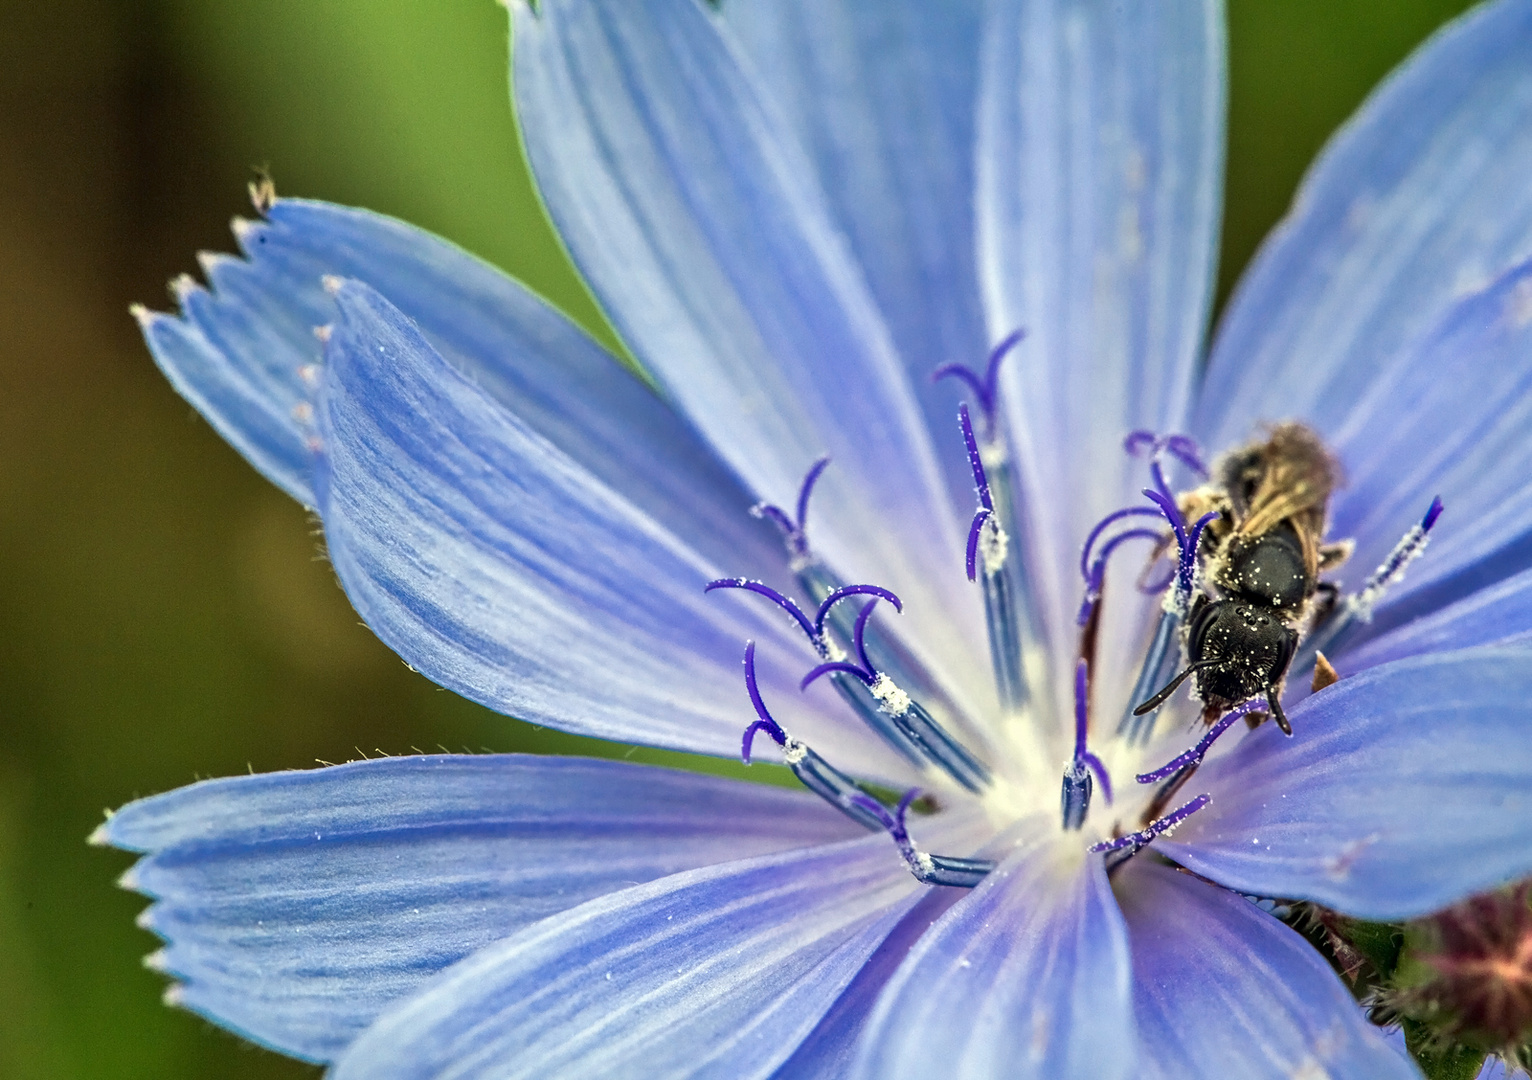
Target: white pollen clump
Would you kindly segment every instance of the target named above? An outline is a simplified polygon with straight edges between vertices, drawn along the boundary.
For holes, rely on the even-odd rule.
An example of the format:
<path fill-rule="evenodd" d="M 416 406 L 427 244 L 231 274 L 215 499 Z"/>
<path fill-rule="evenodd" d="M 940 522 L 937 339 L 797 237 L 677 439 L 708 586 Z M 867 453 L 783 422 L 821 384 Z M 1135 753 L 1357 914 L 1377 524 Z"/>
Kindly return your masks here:
<path fill-rule="evenodd" d="M 1008 535 L 992 515 L 982 527 L 979 546 L 984 568 L 987 573 L 994 574 L 998 573 L 1003 569 L 1008 551 Z"/>
<path fill-rule="evenodd" d="M 921 873 L 929 875 L 934 872 L 935 866 L 934 862 L 930 855 L 917 849 L 914 853 L 914 862 Z"/>
<path fill-rule="evenodd" d="M 842 647 L 832 638 L 826 635 L 824 639 L 825 657 L 829 662 L 842 662 L 846 660 L 848 655 Z"/>
<path fill-rule="evenodd" d="M 879 673 L 869 690 L 879 703 L 880 711 L 892 717 L 901 717 L 909 710 L 911 703 L 909 695 L 900 688 L 885 673 Z"/>
<path fill-rule="evenodd" d="M 789 765 L 795 765 L 801 763 L 807 755 L 808 749 L 806 745 L 795 739 L 789 738 L 783 747 L 784 760 Z"/>

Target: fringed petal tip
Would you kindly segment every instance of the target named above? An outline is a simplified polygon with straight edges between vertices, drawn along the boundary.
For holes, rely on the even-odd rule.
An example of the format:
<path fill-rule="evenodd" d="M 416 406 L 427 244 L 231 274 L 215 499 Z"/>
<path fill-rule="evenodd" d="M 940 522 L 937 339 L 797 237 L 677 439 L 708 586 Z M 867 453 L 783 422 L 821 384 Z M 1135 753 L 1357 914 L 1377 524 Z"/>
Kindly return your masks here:
<path fill-rule="evenodd" d="M 164 942 L 145 965 L 178 980 L 177 1003 L 266 1046 L 309 1060 L 331 1061 L 381 1013 L 444 968 L 507 935 L 588 900 L 696 868 L 781 852 L 787 862 L 861 832 L 808 794 L 677 771 L 608 761 L 509 755 L 437 756 L 364 761 L 323 769 L 212 780 L 127 805 L 109 823 L 107 842 L 150 852 L 123 875 L 121 885 L 155 899 L 134 921 Z"/>

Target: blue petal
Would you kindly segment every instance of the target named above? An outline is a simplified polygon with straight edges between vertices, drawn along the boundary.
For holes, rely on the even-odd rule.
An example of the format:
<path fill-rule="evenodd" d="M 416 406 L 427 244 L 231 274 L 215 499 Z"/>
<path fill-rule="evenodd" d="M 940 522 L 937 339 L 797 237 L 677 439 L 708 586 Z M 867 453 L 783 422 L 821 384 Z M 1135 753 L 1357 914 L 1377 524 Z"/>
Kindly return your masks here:
<path fill-rule="evenodd" d="M 1403 657 L 1518 639 L 1532 632 L 1532 570 L 1527 570 L 1490 586 L 1472 592 L 1462 599 L 1431 613 L 1403 623 L 1355 648 L 1346 648 L 1336 659 L 1337 670 L 1344 676 Z"/>
<path fill-rule="evenodd" d="M 773 1076 L 773 1080 L 805 1080 L 822 1077 L 826 1080 L 840 1080 L 848 1075 L 855 1061 L 858 1046 L 881 993 L 918 940 L 945 911 L 967 895 L 966 891 L 953 888 L 937 888 L 929 891 L 908 913 L 892 931 L 819 1023 Z"/>
<path fill-rule="evenodd" d="M 906 601 L 899 627 L 964 702 L 977 693 L 987 705 L 978 592 L 960 587 L 968 509 L 955 510 L 909 374 L 817 183 L 812 163 L 714 16 L 695 0 L 549 0 L 538 5 L 514 4 L 514 85 L 529 158 L 553 220 L 583 273 L 632 351 L 754 492 L 776 503 L 789 504 L 812 461 L 827 453 L 833 462 L 815 496 L 811 542 L 844 578 L 887 586 Z M 960 458 L 962 445 L 954 434 L 948 453 Z"/>
<path fill-rule="evenodd" d="M 158 899 L 140 921 L 168 942 L 153 964 L 178 978 L 178 1002 L 262 1044 L 311 1060 L 331 1060 L 391 1002 L 411 994 L 434 973 L 523 926 L 606 893 L 694 867 L 842 839 L 855 828 L 815 798 L 779 789 L 618 762 L 497 755 L 381 759 L 317 770 L 208 781 L 128 805 L 111 818 L 92 840 L 151 853 L 131 870 L 124 883 Z"/>
<path fill-rule="evenodd" d="M 1525 736 L 1532 722 L 1532 644 L 1490 646 L 1414 657 L 1365 671 L 1306 699 L 1290 712 L 1296 735 L 1288 740 L 1266 724 L 1232 751 L 1202 768 L 1195 781 L 1214 801 L 1184 824 L 1174 841 L 1159 840 L 1158 849 L 1200 874 L 1250 894 L 1311 899 L 1352 915 L 1389 921 L 1415 917 L 1532 872 L 1532 745 Z"/>
<path fill-rule="evenodd" d="M 312 505 L 310 428 L 292 415 L 312 394 L 300 371 L 321 359 L 313 328 L 334 321 L 336 308 L 320 284 L 326 274 L 364 279 L 410 315 L 443 357 L 577 462 L 678 533 L 743 575 L 782 571 L 781 542 L 744 512 L 753 501 L 691 429 L 642 382 L 551 307 L 496 269 L 429 233 L 380 215 L 318 202 L 279 198 L 261 223 L 238 222 L 235 230 L 247 259 L 203 257 L 213 291 L 182 285 L 185 321 L 147 315 L 146 337 L 172 382 L 265 474 L 306 504 Z"/>
<path fill-rule="evenodd" d="M 742 1080 L 770 1075 L 816 1022 L 922 891 L 890 851 L 883 836 L 693 871 L 607 896 L 538 923 L 458 964 L 422 993 L 387 1013 L 350 1049 L 334 1070 L 334 1080 L 407 1078 L 695 1076 Z"/>
<path fill-rule="evenodd" d="M 991 345 L 982 310 L 974 256 L 975 114 L 982 5 L 970 2 L 934 4 L 921 0 L 781 0 L 777 2 L 729 2 L 721 5 L 722 19 L 808 156 L 835 223 L 846 237 L 906 367 L 938 449 L 956 447 L 959 388 L 949 382 L 928 386 L 934 367 L 949 360 L 980 366 Z M 961 506 L 972 500 L 972 476 L 962 454 L 941 454 Z"/>
<path fill-rule="evenodd" d="M 1196 430 L 1214 447 L 1232 446 L 1250 437 L 1255 422 L 1298 416 L 1327 432 L 1338 430 L 1351 406 L 1410 341 L 1433 325 L 1458 296 L 1489 283 L 1532 251 L 1532 83 L 1532 2 L 1504 0 L 1480 7 L 1436 35 L 1380 86 L 1325 150 L 1295 198 L 1292 212 L 1261 249 L 1223 318 L 1200 401 Z"/>
<path fill-rule="evenodd" d="M 1221 195 L 1224 123 L 1224 41 L 1221 3 L 1199 0 L 1125 6 L 1049 0 L 1001 5 L 986 32 L 980 107 L 977 205 L 980 273 L 991 333 L 1029 330 L 1005 374 L 1007 416 L 1031 510 L 1030 562 L 1043 610 L 1041 624 L 1062 632 L 1054 643 L 1058 671 L 1072 671 L 1079 546 L 1096 520 L 1138 497 L 1147 480 L 1143 465 L 1123 453 L 1123 438 L 1131 429 L 1178 430 L 1184 420 L 1210 302 Z"/>
<path fill-rule="evenodd" d="M 1118 885 L 1133 958 L 1135 1008 L 1141 1045 L 1138 1076 L 1145 1080 L 1183 1080 L 1190 1077 L 1237 1077 L 1241 1080 L 1283 1080 L 1311 1076 L 1342 1080 L 1377 1080 L 1418 1077 L 1418 1071 L 1389 1045 L 1316 951 L 1300 936 L 1245 899 L 1144 859 L 1135 861 Z"/>
<path fill-rule="evenodd" d="M 1033 818 L 1017 828 L 1017 847 L 973 892 L 940 918 L 913 948 L 881 998 L 863 1036 L 860 1057 L 852 1076 L 885 1080 L 902 1077 L 960 1076 L 967 1080 L 1078 1077 L 1106 1080 L 1131 1074 L 1134 1044 L 1127 934 L 1099 857 L 1084 855 L 1075 836 L 1060 837 L 1053 823 Z"/>
<path fill-rule="evenodd" d="M 1504 557 L 1532 531 L 1532 496 L 1525 483 L 1532 464 L 1532 346 L 1532 263 L 1514 267 L 1491 287 L 1452 306 L 1437 325 L 1362 395 L 1333 441 L 1346 469 L 1347 483 L 1334 500 L 1332 535 L 1356 538 L 1357 548 L 1341 579 L 1353 587 L 1385 559 L 1393 546 L 1439 493 L 1447 509 L 1433 531 L 1430 551 L 1387 596 L 1374 631 L 1423 614 L 1489 583 L 1481 571 L 1493 564 L 1501 575 L 1532 562 L 1525 554 L 1517 567 Z"/>
<path fill-rule="evenodd" d="M 704 584 L 725 572 L 529 428 L 442 358 L 399 311 L 366 285 L 349 281 L 336 293 L 339 321 L 328 346 L 317 420 L 324 445 L 315 480 L 330 558 L 354 606 L 378 636 L 425 676 L 482 704 L 522 719 L 583 734 L 733 756 L 750 716 L 739 663 L 745 638 L 760 639 L 762 688 L 772 706 L 801 699 L 795 681 L 814 659 L 807 644 L 776 611 L 703 594 Z M 895 778 L 905 771 L 850 719 L 805 726 L 787 713 L 778 719 L 830 757 Z"/>
<path fill-rule="evenodd" d="M 312 455 L 305 444 L 305 430 L 292 411 L 305 398 L 294 389 L 266 378 L 264 373 L 246 366 L 241 357 L 233 356 L 191 321 L 135 308 L 145 340 L 156 362 L 176 390 L 208 420 L 215 430 L 258 470 L 286 493 L 308 506 L 313 502 L 309 474 Z M 205 290 L 182 278 L 177 284 L 177 292 L 188 311 L 205 310 L 216 303 Z M 310 335 L 306 357 L 291 351 L 294 383 L 301 364 L 317 359 L 320 344 Z"/>
<path fill-rule="evenodd" d="M 694 432 L 648 386 L 552 307 L 498 270 L 433 235 L 383 216 L 321 203 L 283 199 L 269 211 L 270 229 L 261 234 L 268 252 L 289 250 L 334 274 L 365 280 L 409 316 L 443 357 L 561 451 L 705 553 L 742 574 L 782 573 L 785 561 L 779 537 L 745 512 L 754 500 Z M 297 292 L 294 273 L 281 282 L 290 297 Z M 303 283 L 317 293 L 317 277 Z"/>

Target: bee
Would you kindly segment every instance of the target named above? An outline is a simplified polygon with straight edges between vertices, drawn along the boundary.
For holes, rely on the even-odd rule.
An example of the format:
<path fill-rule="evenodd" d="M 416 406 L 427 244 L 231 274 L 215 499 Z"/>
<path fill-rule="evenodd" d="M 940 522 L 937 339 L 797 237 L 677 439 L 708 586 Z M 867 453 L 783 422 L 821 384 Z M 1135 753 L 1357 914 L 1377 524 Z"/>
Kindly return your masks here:
<path fill-rule="evenodd" d="M 1286 676 L 1302 633 L 1334 608 L 1336 589 L 1319 575 L 1340 566 L 1352 552 L 1352 542 L 1324 543 L 1329 499 L 1341 480 L 1340 467 L 1316 433 L 1299 422 L 1274 425 L 1265 438 L 1226 455 L 1215 464 L 1212 483 L 1180 495 L 1178 508 L 1188 522 L 1216 512 L 1201 541 L 1202 581 L 1183 630 L 1187 667 L 1159 692 L 1133 710 L 1139 716 L 1158 708 L 1188 677 L 1195 676 L 1204 722 L 1211 724 L 1231 707 L 1264 693 L 1271 717 L 1288 736 L 1293 732 L 1280 703 Z"/>

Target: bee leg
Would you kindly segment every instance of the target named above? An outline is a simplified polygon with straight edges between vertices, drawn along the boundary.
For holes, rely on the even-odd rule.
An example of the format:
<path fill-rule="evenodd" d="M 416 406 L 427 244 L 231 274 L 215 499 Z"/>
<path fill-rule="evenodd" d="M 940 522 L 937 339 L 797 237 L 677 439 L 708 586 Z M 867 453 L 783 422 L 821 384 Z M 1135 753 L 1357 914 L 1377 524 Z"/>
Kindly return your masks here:
<path fill-rule="evenodd" d="M 1272 717 L 1285 735 L 1291 737 L 1293 734 L 1293 730 L 1283 710 L 1279 700 L 1280 688 L 1276 683 L 1268 686 L 1266 694 Z"/>
<path fill-rule="evenodd" d="M 1340 592 L 1339 586 L 1332 582 L 1322 581 L 1317 584 L 1307 623 L 1310 628 L 1320 627 L 1334 614 L 1338 605 Z"/>
<path fill-rule="evenodd" d="M 1289 737 L 1293 734 L 1293 730 L 1280 704 L 1280 697 L 1284 687 L 1286 674 L 1292 662 L 1298 643 L 1298 634 L 1290 628 L 1284 628 L 1278 662 L 1272 672 L 1273 677 L 1266 687 L 1266 697 L 1273 718 L 1283 733 Z"/>
<path fill-rule="evenodd" d="M 1350 539 L 1321 544 L 1318 548 L 1318 571 L 1323 572 L 1335 570 L 1347 562 L 1355 550 L 1355 541 Z"/>

